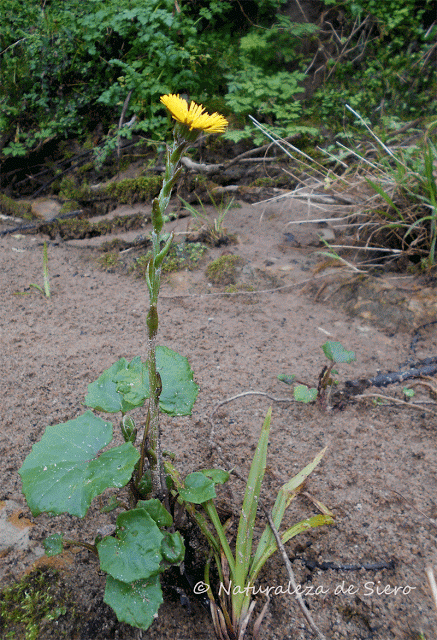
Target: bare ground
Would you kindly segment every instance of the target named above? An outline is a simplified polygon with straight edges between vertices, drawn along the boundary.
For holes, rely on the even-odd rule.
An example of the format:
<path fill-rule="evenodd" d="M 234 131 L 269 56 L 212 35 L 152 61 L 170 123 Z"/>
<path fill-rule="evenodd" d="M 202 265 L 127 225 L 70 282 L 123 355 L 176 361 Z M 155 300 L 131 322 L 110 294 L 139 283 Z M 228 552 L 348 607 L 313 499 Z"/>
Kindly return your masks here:
<path fill-rule="evenodd" d="M 437 353 L 435 325 L 416 335 L 415 352 L 410 349 L 414 329 L 430 319 L 415 308 L 414 320 L 406 308 L 419 288 L 412 278 L 384 280 L 406 292 L 407 305 L 380 306 L 373 295 L 372 306 L 358 305 L 362 315 L 349 316 L 335 297 L 337 278 L 329 296 L 312 297 L 302 291 L 302 283 L 323 284 L 324 273 L 314 277 L 314 233 L 308 226 L 292 230 L 300 245 L 289 241 L 287 222 L 315 214 L 298 202 L 231 209 L 225 224 L 238 238 L 237 245 L 211 250 L 197 270 L 172 273 L 164 277 L 160 302 L 160 342 L 188 357 L 201 390 L 191 418 L 162 418 L 163 447 L 177 453 L 177 466 L 182 474 L 213 465 L 235 470 L 246 477 L 266 410 L 274 404 L 269 459 L 262 497 L 263 506 L 271 508 L 278 488 L 328 444 L 327 454 L 306 485 L 306 490 L 333 510 L 336 525 L 315 530 L 288 542 L 287 550 L 298 582 L 309 589 L 305 600 L 317 625 L 326 637 L 377 640 L 436 638 L 436 617 L 425 575 L 425 566 L 436 564 L 436 414 L 400 405 L 376 406 L 370 401 L 346 402 L 341 410 L 325 410 L 319 406 L 273 401 L 257 395 L 242 397 L 222 406 L 214 415 L 214 450 L 210 447 L 211 424 L 208 417 L 219 402 L 246 391 L 261 391 L 282 399 L 292 398 L 290 388 L 276 380 L 279 373 L 292 373 L 314 385 L 325 360 L 320 347 L 327 340 L 337 340 L 356 353 L 357 363 L 340 367 L 339 380 L 371 376 Z M 31 567 L 45 536 L 59 530 L 92 542 L 97 528 L 115 521 L 116 513 L 101 514 L 95 500 L 84 522 L 70 516 L 32 518 L 26 506 L 17 471 L 46 426 L 70 420 L 85 410 L 82 404 L 88 385 L 119 358 L 146 354 L 145 318 L 148 296 L 144 281 L 120 272 L 103 271 L 95 262 L 99 255 L 91 241 L 49 242 L 50 301 L 27 287 L 31 283 L 42 284 L 42 236 L 2 237 L 0 244 L 3 394 L 1 400 L 1 499 L 15 500 L 34 524 L 31 534 L 35 547 L 27 553 L 12 551 L 2 558 L 1 579 L 5 585 Z M 104 577 L 88 552 L 66 552 L 54 563 L 66 584 L 73 589 L 80 616 L 67 638 L 169 638 L 179 640 L 214 637 L 209 614 L 190 593 L 190 607 L 181 604 L 178 592 L 166 586 L 167 601 L 150 631 L 142 633 L 118 622 L 103 601 Z M 261 634 L 266 640 L 291 638 L 299 640 L 314 638 L 291 595 L 273 595 Z M 208 284 L 204 273 L 207 262 L 227 251 L 245 258 L 236 279 L 261 291 L 223 295 L 224 287 Z M 260 577 L 262 586 L 288 585 L 288 578 L 280 556 L 271 560 Z M 243 493 L 243 483 L 234 476 L 218 500 L 237 516 Z M 318 511 L 306 496 L 299 497 L 285 517 L 287 526 Z M 169 224 L 175 230 L 186 231 L 186 219 Z M 356 568 L 385 562 L 387 568 Z M 399 386 L 387 391 L 402 399 Z M 260 596 L 257 612 L 265 600 Z"/>

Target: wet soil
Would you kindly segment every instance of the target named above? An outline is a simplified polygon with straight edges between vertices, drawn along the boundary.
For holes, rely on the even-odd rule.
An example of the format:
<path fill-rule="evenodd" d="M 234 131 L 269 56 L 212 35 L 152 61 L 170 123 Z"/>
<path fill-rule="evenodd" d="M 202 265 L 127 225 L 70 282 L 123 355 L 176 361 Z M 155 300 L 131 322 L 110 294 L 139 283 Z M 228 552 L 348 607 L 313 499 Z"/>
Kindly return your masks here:
<path fill-rule="evenodd" d="M 277 380 L 278 373 L 293 374 L 314 387 L 326 360 L 320 347 L 327 340 L 338 341 L 357 354 L 355 364 L 338 366 L 340 385 L 347 379 L 367 378 L 437 354 L 436 324 L 416 330 L 432 318 L 436 295 L 429 284 L 423 305 L 424 285 L 408 274 L 386 274 L 365 287 L 362 278 L 336 271 L 315 273 L 318 229 L 306 224 L 290 233 L 289 221 L 317 217 L 311 207 L 289 199 L 255 206 L 246 203 L 229 211 L 224 224 L 237 243 L 209 249 L 196 268 L 165 274 L 161 290 L 159 342 L 188 357 L 201 391 L 191 417 L 162 418 L 163 447 L 176 453 L 176 464 L 182 475 L 200 468 L 216 466 L 238 471 L 219 495 L 219 502 L 238 517 L 246 477 L 266 410 L 274 405 L 267 471 L 261 498 L 262 507 L 272 508 L 278 488 L 328 445 L 324 459 L 306 483 L 305 491 L 327 505 L 335 515 L 335 524 L 304 533 L 286 545 L 297 581 L 306 589 L 305 601 L 315 622 L 328 639 L 386 640 L 434 638 L 437 621 L 425 574 L 426 565 L 437 565 L 436 534 L 437 504 L 436 416 L 430 405 L 374 404 L 371 399 L 347 401 L 340 409 L 292 402 L 292 389 Z M 165 590 L 167 599 L 150 631 L 143 632 L 119 623 L 103 601 L 104 577 L 88 551 L 68 551 L 51 562 L 41 554 L 42 539 L 58 530 L 91 542 L 99 528 L 115 522 L 116 513 L 102 514 L 96 499 L 84 521 L 69 516 L 32 518 L 22 495 L 18 469 L 47 425 L 62 423 L 82 413 L 87 386 L 120 357 L 146 356 L 146 282 L 129 274 L 129 245 L 122 245 L 121 264 L 114 270 L 101 268 L 96 260 L 102 255 L 97 238 L 66 240 L 39 235 L 10 234 L 0 239 L 0 259 L 3 392 L 1 402 L 1 500 L 15 500 L 32 523 L 33 547 L 26 552 L 10 550 L 1 560 L 1 584 L 12 582 L 35 564 L 56 566 L 67 589 L 75 594 L 78 615 L 68 637 L 81 639 L 144 638 L 183 640 L 214 637 L 209 614 L 187 588 L 188 603 L 168 579 Z M 273 595 L 261 631 L 261 638 L 306 640 L 314 637 L 290 594 Z M 224 292 L 228 285 L 210 283 L 204 273 L 208 264 L 223 253 L 241 256 L 231 293 Z M 279 555 L 269 561 L 259 579 L 263 587 L 288 585 L 287 573 Z M 286 514 L 284 527 L 318 513 L 307 495 L 300 495 Z M 42 241 L 48 240 L 51 299 L 46 299 L 28 284 L 42 284 Z M 213 448 L 210 416 L 219 402 L 248 391 L 258 391 L 286 401 L 276 402 L 262 395 L 245 395 L 223 405 L 214 414 Z M 185 217 L 168 223 L 169 229 L 185 235 L 189 222 Z M 402 384 L 383 391 L 402 400 Z M 139 204 L 130 210 L 148 215 L 149 207 Z M 387 288 L 404 295 L 384 297 Z M 260 510 L 258 533 L 266 521 Z M 265 602 L 258 596 L 257 613 Z M 417 398 L 432 401 L 427 393 Z"/>

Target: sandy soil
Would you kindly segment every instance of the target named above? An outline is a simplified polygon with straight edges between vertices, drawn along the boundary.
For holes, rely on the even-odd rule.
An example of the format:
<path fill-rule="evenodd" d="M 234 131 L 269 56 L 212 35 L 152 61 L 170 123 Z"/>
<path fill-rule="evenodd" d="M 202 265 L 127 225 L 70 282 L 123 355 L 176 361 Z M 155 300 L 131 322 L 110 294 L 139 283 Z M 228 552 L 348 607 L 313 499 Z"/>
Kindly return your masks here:
<path fill-rule="evenodd" d="M 238 244 L 211 250 L 197 270 L 178 272 L 164 277 L 160 302 L 160 342 L 188 357 L 201 390 L 191 418 L 162 418 L 163 446 L 177 454 L 177 465 L 182 474 L 210 466 L 233 468 L 246 477 L 265 412 L 274 404 L 268 468 L 261 503 L 271 508 L 278 488 L 328 444 L 328 452 L 305 488 L 335 513 L 335 525 L 315 530 L 289 542 L 287 549 L 297 581 L 305 587 L 319 588 L 319 595 L 307 592 L 306 602 L 317 625 L 329 639 L 379 640 L 435 638 L 437 622 L 425 575 L 425 566 L 436 564 L 436 414 L 399 405 L 377 406 L 369 402 L 346 403 L 342 410 L 324 410 L 320 406 L 271 401 L 264 396 L 245 396 L 223 405 L 214 415 L 214 451 L 210 446 L 211 425 L 208 417 L 219 402 L 246 391 L 263 391 L 277 398 L 291 399 L 291 389 L 277 380 L 279 373 L 296 373 L 298 378 L 314 385 L 325 362 L 320 346 L 327 340 L 337 340 L 356 353 L 357 362 L 339 368 L 339 381 L 375 375 L 377 371 L 397 370 L 402 363 L 436 355 L 436 324 L 418 339 L 414 355 L 409 347 L 415 326 L 400 322 L 400 332 L 376 322 L 348 315 L 333 296 L 323 303 L 302 292 L 302 284 L 325 275 L 313 276 L 315 232 L 307 227 L 292 230 L 300 245 L 290 240 L 288 222 L 309 215 L 306 205 L 289 202 L 230 210 L 225 224 L 238 237 Z M 70 516 L 32 518 L 20 490 L 19 466 L 48 425 L 64 422 L 84 412 L 82 404 L 88 385 L 116 360 L 146 354 L 145 316 L 148 298 L 145 283 L 122 272 L 103 271 L 95 262 L 99 254 L 89 241 L 49 242 L 50 301 L 28 287 L 30 283 L 42 284 L 42 236 L 5 236 L 0 240 L 2 349 L 1 452 L 1 499 L 15 500 L 23 506 L 23 514 L 35 523 L 31 535 L 37 546 L 50 533 L 60 530 L 92 542 L 97 528 L 115 521 L 116 513 L 101 514 L 95 500 L 84 522 Z M 190 607 L 183 606 L 170 584 L 166 589 L 168 600 L 150 631 L 142 633 L 118 622 L 103 601 L 104 577 L 88 552 L 67 552 L 56 562 L 64 581 L 73 588 L 81 618 L 74 630 L 74 638 L 169 638 L 179 640 L 214 637 L 208 611 L 189 593 Z M 261 633 L 266 640 L 291 638 L 301 640 L 313 638 L 292 596 L 273 596 Z M 204 274 L 207 263 L 225 251 L 244 257 L 236 282 L 252 284 L 260 292 L 223 295 L 224 287 L 209 284 Z M 4 585 L 20 575 L 35 561 L 35 555 L 12 552 L 2 559 L 1 578 Z M 271 559 L 261 577 L 262 586 L 288 585 L 287 573 L 279 556 Z M 237 515 L 242 501 L 243 483 L 234 477 L 218 500 Z M 286 515 L 286 525 L 318 513 L 311 500 L 301 495 Z M 170 223 L 175 230 L 186 231 L 187 219 Z M 385 562 L 387 569 L 356 568 Z M 386 390 L 401 399 L 400 386 Z M 341 568 L 324 568 L 330 562 Z"/>

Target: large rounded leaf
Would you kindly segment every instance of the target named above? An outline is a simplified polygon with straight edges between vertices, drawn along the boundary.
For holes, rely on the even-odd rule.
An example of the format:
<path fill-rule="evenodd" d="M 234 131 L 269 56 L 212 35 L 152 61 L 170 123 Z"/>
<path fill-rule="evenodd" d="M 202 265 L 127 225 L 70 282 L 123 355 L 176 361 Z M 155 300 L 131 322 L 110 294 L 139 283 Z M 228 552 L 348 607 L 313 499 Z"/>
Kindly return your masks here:
<path fill-rule="evenodd" d="M 108 487 L 123 487 L 130 479 L 140 455 L 130 442 L 109 450 L 96 459 L 96 453 L 112 441 L 112 424 L 94 415 L 90 410 L 81 416 L 59 425 L 48 426 L 40 442 L 36 443 L 19 471 L 23 484 L 23 490 L 31 512 L 35 516 L 43 512 L 54 514 L 68 513 L 80 517 L 84 517 L 94 497 L 100 494 Z"/>
<path fill-rule="evenodd" d="M 163 535 L 154 521 L 144 508 L 139 508 L 124 512 L 117 517 L 117 538 L 110 536 L 104 538 L 98 545 L 98 550 L 101 569 L 116 579 L 127 583 L 147 578 L 159 572 L 162 558 L 160 550 Z"/>
<path fill-rule="evenodd" d="M 163 601 L 162 592 L 159 580 L 159 575 L 154 576 L 146 580 L 141 580 L 131 583 L 126 583 L 115 579 L 108 575 L 107 578 L 104 598 L 104 602 L 113 608 L 119 621 L 124 622 L 134 627 L 147 630 L 153 622 L 160 606 Z"/>

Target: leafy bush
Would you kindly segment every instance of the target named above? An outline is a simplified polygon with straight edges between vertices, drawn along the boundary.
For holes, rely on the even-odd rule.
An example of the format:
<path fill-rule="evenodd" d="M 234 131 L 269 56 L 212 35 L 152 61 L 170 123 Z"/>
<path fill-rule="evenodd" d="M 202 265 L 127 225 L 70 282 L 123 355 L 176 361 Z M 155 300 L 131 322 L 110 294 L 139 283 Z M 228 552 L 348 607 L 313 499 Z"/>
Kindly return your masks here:
<path fill-rule="evenodd" d="M 225 72 L 235 67 L 234 55 L 240 36 L 249 30 L 251 19 L 271 19 L 284 0 L 259 0 L 253 3 L 254 14 L 246 16 L 230 2 L 205 1 L 175 5 L 174 0 L 150 0 L 146 3 L 135 0 L 91 0 L 85 3 L 74 0 L 41 6 L 37 0 L 21 3 L 16 0 L 5 0 L 2 5 L 3 11 L 1 45 L 4 83 L 0 89 L 0 126 L 3 133 L 0 143 L 4 155 L 21 156 L 55 137 L 77 136 L 103 122 L 104 127 L 118 119 L 124 102 L 129 94 L 127 117 L 137 116 L 136 128 L 157 138 L 162 136 L 167 120 L 157 99 L 159 95 L 173 92 L 176 87 L 205 102 L 211 96 L 226 90 Z"/>
<path fill-rule="evenodd" d="M 374 123 L 385 115 L 394 115 L 406 119 L 429 113 L 435 112 L 435 102 L 431 96 L 435 93 L 435 38 L 437 29 L 433 22 L 432 1 L 418 2 L 414 0 L 390 0 L 382 3 L 377 0 L 359 0 L 353 3 L 323 0 L 330 7 L 324 17 L 325 25 L 329 25 L 331 40 L 327 42 L 324 68 L 325 80 L 323 87 L 316 92 L 308 108 L 314 115 L 338 129 L 347 114 L 344 109 L 346 102 L 364 116 L 372 118 Z"/>

